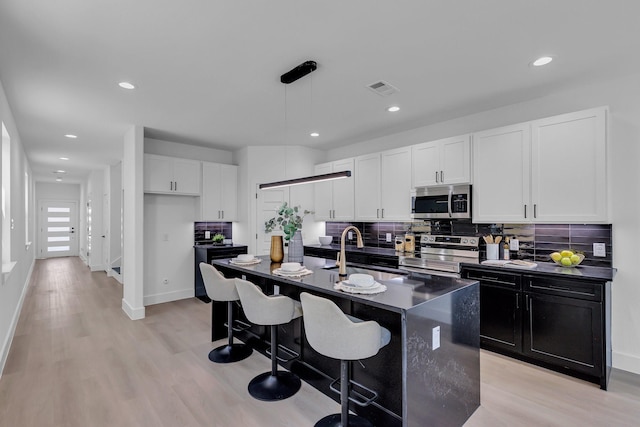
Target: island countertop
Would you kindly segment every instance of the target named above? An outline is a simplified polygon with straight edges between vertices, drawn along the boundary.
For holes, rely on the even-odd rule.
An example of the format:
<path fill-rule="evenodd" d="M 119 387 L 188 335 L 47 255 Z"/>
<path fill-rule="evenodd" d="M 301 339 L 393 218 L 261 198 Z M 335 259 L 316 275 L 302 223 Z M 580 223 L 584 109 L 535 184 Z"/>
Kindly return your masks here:
<path fill-rule="evenodd" d="M 351 266 L 347 266 L 347 272 L 371 274 L 377 282 L 384 284 L 388 289 L 384 292 L 372 295 L 362 294 L 354 294 L 334 289 L 334 285 L 340 280 L 337 267 L 335 261 L 314 257 L 305 256 L 302 264 L 314 273 L 298 278 L 293 278 L 276 275 L 272 271 L 281 265 L 277 263 L 271 263 L 269 256 L 261 256 L 259 264 L 244 266 L 229 263 L 229 259 L 211 260 L 214 266 L 226 268 L 297 286 L 301 288 L 311 289 L 376 306 L 388 310 L 398 312 L 404 311 L 426 302 L 475 283 L 476 281 L 464 279 L 416 274 L 398 270 L 377 271 Z"/>

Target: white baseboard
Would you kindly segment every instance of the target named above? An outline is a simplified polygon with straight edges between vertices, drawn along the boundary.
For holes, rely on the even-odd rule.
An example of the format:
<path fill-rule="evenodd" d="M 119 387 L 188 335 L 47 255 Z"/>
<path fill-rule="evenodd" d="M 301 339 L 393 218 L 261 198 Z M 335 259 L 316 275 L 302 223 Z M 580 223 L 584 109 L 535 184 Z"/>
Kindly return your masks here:
<path fill-rule="evenodd" d="M 131 320 L 139 320 L 145 318 L 145 307 L 135 308 L 133 308 L 123 297 L 122 302 L 122 309 L 128 316 Z"/>
<path fill-rule="evenodd" d="M 2 345 L 0 356 L 0 378 L 3 371 L 7 360 L 11 345 L 13 339 L 24 301 L 30 282 L 35 262 L 35 258 L 31 264 L 17 305 L 13 315 L 9 331 Z"/>
<path fill-rule="evenodd" d="M 157 304 L 190 298 L 194 297 L 194 288 L 189 288 L 187 289 L 180 290 L 164 293 L 144 296 L 143 300 L 145 306 Z"/>
<path fill-rule="evenodd" d="M 90 269 L 92 272 L 99 271 L 105 271 L 105 266 L 102 264 L 98 264 L 100 265 L 90 265 Z"/>
<path fill-rule="evenodd" d="M 123 283 L 122 277 L 120 273 L 118 273 L 112 269 L 106 272 L 108 277 L 112 277 L 117 280 L 120 284 L 124 284 Z"/>
<path fill-rule="evenodd" d="M 612 352 L 612 364 L 614 368 L 619 369 L 637 374 L 640 374 L 640 357 L 635 355 L 628 354 L 619 352 Z"/>

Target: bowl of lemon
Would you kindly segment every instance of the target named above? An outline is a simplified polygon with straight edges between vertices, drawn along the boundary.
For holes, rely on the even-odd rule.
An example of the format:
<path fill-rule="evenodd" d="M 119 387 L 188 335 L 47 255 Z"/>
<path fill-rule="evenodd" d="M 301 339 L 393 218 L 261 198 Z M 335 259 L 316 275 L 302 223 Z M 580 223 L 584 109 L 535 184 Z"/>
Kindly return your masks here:
<path fill-rule="evenodd" d="M 563 267 L 575 267 L 579 265 L 585 258 L 584 254 L 568 249 L 557 252 L 550 253 L 550 258 L 557 264 Z"/>

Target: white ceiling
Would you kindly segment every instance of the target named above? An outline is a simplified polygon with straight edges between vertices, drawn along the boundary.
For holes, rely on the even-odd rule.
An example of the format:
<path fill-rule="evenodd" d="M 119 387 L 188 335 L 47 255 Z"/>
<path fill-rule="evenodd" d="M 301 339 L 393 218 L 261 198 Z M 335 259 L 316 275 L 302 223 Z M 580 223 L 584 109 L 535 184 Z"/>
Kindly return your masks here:
<path fill-rule="evenodd" d="M 636 0 L 407 0 L 387 1 L 361 0 L 244 0 L 240 1 L 166 0 L 0 0 L 0 76 L 36 178 L 55 178 L 51 171 L 65 168 L 68 180 L 81 179 L 90 169 L 117 162 L 121 158 L 123 135 L 132 124 L 144 126 L 148 137 L 231 150 L 248 145 L 303 145 L 326 149 L 542 96 L 564 86 L 640 71 L 640 3 Z M 316 72 L 285 87 L 278 76 L 307 60 L 318 61 Z M 368 90 L 365 86 L 382 79 L 398 88 L 400 92 L 384 98 Z M 529 62 L 545 54 L 556 59 L 546 67 L 530 67 Z M 131 81 L 138 89 L 129 92 L 116 86 L 119 81 Z M 387 113 L 385 108 L 395 103 L 403 109 L 396 114 Z M 309 137 L 311 127 L 321 133 L 320 138 Z M 64 137 L 67 132 L 79 135 L 75 141 Z M 62 155 L 72 158 L 67 162 L 59 160 Z"/>

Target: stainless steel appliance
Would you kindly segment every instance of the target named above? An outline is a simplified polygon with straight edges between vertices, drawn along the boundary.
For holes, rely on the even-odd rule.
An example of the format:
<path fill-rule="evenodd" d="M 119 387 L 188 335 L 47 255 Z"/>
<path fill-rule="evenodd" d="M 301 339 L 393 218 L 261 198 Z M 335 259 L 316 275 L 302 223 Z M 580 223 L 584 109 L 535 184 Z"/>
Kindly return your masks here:
<path fill-rule="evenodd" d="M 479 263 L 479 238 L 474 236 L 429 235 L 425 234 L 420 237 L 420 246 L 419 250 L 412 254 L 407 254 L 399 257 L 399 268 L 410 271 L 425 274 L 454 277 L 460 278 L 461 263 Z"/>
<path fill-rule="evenodd" d="M 417 188 L 412 192 L 411 203 L 411 214 L 413 219 L 445 219 L 452 218 L 471 219 L 471 185 L 458 185 L 456 186 L 422 187 Z"/>

